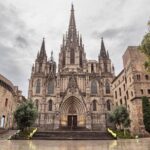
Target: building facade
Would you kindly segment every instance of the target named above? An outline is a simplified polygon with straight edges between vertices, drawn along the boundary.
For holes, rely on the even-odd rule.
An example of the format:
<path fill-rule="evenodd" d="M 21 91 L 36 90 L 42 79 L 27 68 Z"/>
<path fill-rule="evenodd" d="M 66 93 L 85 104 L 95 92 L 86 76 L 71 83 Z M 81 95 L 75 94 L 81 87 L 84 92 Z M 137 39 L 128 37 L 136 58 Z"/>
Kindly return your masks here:
<path fill-rule="evenodd" d="M 11 81 L 10 81 L 6 78 L 4 76 L 0 75 L 0 128 L 7 128 L 5 129 L 11 128 L 15 126 L 13 117 L 13 113 L 16 109 L 17 106 L 21 103 L 23 98 L 22 95 L 22 93 L 19 89 L 18 91 L 18 87 L 13 85 Z"/>
<path fill-rule="evenodd" d="M 107 112 L 111 110 L 112 106 L 113 98 L 111 87 L 111 83 L 114 78 L 114 68 L 112 64 L 109 56 L 108 51 L 106 51 L 103 39 L 101 41 L 101 48 L 99 52 L 98 60 L 89 60 L 86 58 L 86 54 L 82 40 L 82 38 L 77 31 L 76 27 L 73 4 L 72 6 L 68 32 L 63 36 L 63 40 L 59 55 L 58 70 L 53 57 L 53 53 L 51 53 L 51 57 L 48 61 L 45 46 L 45 42 L 43 38 L 43 40 L 41 48 L 37 55 L 37 57 L 33 66 L 32 69 L 31 77 L 29 81 L 29 86 L 28 97 L 33 100 L 38 109 L 39 117 L 36 123 L 40 128 L 47 129 L 70 128 L 85 128 L 98 130 L 105 131 L 107 124 Z"/>
<path fill-rule="evenodd" d="M 117 77 L 113 80 L 112 85 L 112 89 L 114 96 L 114 106 L 118 106 L 123 105 L 127 108 L 130 115 L 131 123 L 130 131 L 133 133 L 145 134 L 145 130 L 143 122 L 142 103 L 142 97 L 145 96 L 150 97 L 150 76 L 145 69 L 144 64 L 145 60 L 147 59 L 145 55 L 138 50 L 138 47 L 134 46 L 129 46 L 125 52 L 123 56 L 123 69 Z"/>

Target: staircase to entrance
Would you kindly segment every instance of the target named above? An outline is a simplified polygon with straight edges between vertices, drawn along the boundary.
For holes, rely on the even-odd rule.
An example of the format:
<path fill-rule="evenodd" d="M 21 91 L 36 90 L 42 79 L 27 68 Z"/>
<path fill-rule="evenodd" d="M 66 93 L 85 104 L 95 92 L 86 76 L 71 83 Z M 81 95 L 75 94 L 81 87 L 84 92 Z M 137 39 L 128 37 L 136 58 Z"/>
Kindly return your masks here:
<path fill-rule="evenodd" d="M 80 127 L 73 129 L 72 129 L 68 127 L 63 128 L 65 127 L 59 129 L 58 130 L 52 131 L 39 131 L 36 133 L 34 135 L 32 139 L 35 140 L 111 140 L 115 139 L 107 132 L 103 131 L 91 131 L 88 129 Z"/>

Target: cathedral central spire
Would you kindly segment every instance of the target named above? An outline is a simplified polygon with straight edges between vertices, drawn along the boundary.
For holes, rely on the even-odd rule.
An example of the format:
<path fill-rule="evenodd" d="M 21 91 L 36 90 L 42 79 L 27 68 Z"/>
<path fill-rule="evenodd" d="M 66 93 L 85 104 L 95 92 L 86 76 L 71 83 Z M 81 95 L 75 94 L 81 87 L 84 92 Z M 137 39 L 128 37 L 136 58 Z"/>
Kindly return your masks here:
<path fill-rule="evenodd" d="M 70 39 L 74 39 L 74 38 L 76 35 L 76 26 L 75 19 L 74 10 L 74 6 L 72 3 L 71 10 L 70 20 L 69 24 L 68 35 Z"/>
<path fill-rule="evenodd" d="M 63 71 L 68 70 L 71 72 L 76 72 L 84 66 L 85 66 L 86 54 L 85 56 L 84 50 L 84 46 L 82 42 L 82 36 L 77 32 L 76 25 L 74 9 L 74 5 L 72 4 L 71 8 L 71 12 L 70 17 L 68 31 L 64 37 L 63 35 L 63 42 L 61 46 L 61 50 L 59 60 L 59 66 L 60 66 L 59 70 Z"/>

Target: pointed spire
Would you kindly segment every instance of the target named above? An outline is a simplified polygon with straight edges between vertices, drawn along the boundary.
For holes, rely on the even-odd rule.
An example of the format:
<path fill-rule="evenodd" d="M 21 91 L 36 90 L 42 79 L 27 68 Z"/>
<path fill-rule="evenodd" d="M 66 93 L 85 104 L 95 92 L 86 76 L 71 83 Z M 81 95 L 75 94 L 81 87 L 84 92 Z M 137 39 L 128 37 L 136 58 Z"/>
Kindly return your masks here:
<path fill-rule="evenodd" d="M 63 35 L 63 48 L 65 45 L 65 35 Z"/>
<path fill-rule="evenodd" d="M 107 57 L 106 51 L 103 39 L 103 36 L 101 39 L 101 44 L 100 57 L 104 58 L 108 58 Z"/>
<path fill-rule="evenodd" d="M 38 59 L 39 57 L 39 52 L 38 50 L 37 57 Z"/>
<path fill-rule="evenodd" d="M 41 51 L 45 51 L 45 39 L 44 37 L 42 43 L 41 47 Z"/>
<path fill-rule="evenodd" d="M 109 60 L 109 53 L 107 49 L 107 57 Z"/>
<path fill-rule="evenodd" d="M 73 35 L 76 35 L 76 25 L 75 20 L 74 9 L 74 5 L 72 4 L 71 8 L 71 12 L 69 25 L 69 29 L 68 33 L 70 38 L 72 38 Z"/>
<path fill-rule="evenodd" d="M 82 46 L 82 36 L 80 34 L 80 46 Z"/>
<path fill-rule="evenodd" d="M 113 63 L 112 66 L 112 72 L 115 76 L 115 69 Z"/>
<path fill-rule="evenodd" d="M 79 35 L 79 31 L 77 34 L 77 40 L 78 46 L 80 41 L 79 38 L 80 40 Z"/>
<path fill-rule="evenodd" d="M 71 11 L 74 11 L 74 7 L 73 2 L 71 6 Z"/>
<path fill-rule="evenodd" d="M 40 52 L 39 55 L 41 58 L 48 57 L 46 56 L 45 43 L 45 38 L 43 38 L 43 39 Z"/>
<path fill-rule="evenodd" d="M 70 26 L 75 27 L 76 27 L 75 19 L 74 10 L 74 5 L 72 3 L 71 11 L 70 22 L 69 27 L 72 27 Z"/>
<path fill-rule="evenodd" d="M 32 66 L 32 73 L 34 70 L 34 63 Z"/>
<path fill-rule="evenodd" d="M 53 58 L 53 51 L 51 51 L 51 59 L 50 57 L 51 61 L 55 60 Z"/>

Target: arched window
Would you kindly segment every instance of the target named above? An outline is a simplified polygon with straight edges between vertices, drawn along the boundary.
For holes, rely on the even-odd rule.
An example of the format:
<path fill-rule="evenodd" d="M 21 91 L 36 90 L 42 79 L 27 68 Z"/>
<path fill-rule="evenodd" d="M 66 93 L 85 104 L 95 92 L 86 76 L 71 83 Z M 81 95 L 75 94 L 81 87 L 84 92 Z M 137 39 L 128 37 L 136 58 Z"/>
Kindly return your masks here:
<path fill-rule="evenodd" d="M 97 94 L 97 84 L 96 80 L 93 80 L 91 83 L 91 94 Z"/>
<path fill-rule="evenodd" d="M 91 64 L 91 71 L 93 74 L 94 70 L 94 66 L 95 65 Z"/>
<path fill-rule="evenodd" d="M 108 99 L 106 103 L 107 107 L 107 110 L 110 111 L 111 109 L 110 99 L 109 101 Z"/>
<path fill-rule="evenodd" d="M 141 77 L 138 73 L 137 78 L 137 80 L 140 81 L 141 79 Z"/>
<path fill-rule="evenodd" d="M 39 65 L 38 72 L 42 72 L 42 63 L 39 63 Z"/>
<path fill-rule="evenodd" d="M 5 124 L 5 116 L 3 115 L 0 121 L 0 127 L 4 128 Z"/>
<path fill-rule="evenodd" d="M 7 107 L 8 103 L 8 99 L 6 97 L 5 103 L 5 107 Z"/>
<path fill-rule="evenodd" d="M 106 81 L 105 86 L 106 90 L 106 94 L 110 94 L 110 85 L 108 81 Z"/>
<path fill-rule="evenodd" d="M 70 52 L 70 64 L 74 64 L 75 62 L 75 56 L 74 49 L 71 49 Z"/>
<path fill-rule="evenodd" d="M 117 91 L 115 91 L 115 97 L 117 100 Z"/>
<path fill-rule="evenodd" d="M 63 55 L 63 66 L 65 66 L 66 54 L 64 50 Z"/>
<path fill-rule="evenodd" d="M 53 94 L 54 92 L 54 80 L 53 82 L 52 80 L 48 82 L 48 91 L 47 89 L 48 93 L 49 94 Z"/>
<path fill-rule="evenodd" d="M 108 72 L 107 66 L 107 62 L 104 62 L 104 72 Z"/>
<path fill-rule="evenodd" d="M 80 67 L 84 66 L 82 64 L 82 51 L 80 51 Z"/>
<path fill-rule="evenodd" d="M 122 92 L 121 94 L 121 88 L 119 88 L 119 94 L 121 97 Z"/>
<path fill-rule="evenodd" d="M 51 111 L 52 111 L 52 100 L 49 100 L 48 103 L 48 110 Z"/>
<path fill-rule="evenodd" d="M 147 75 L 145 75 L 145 79 L 148 80 L 149 80 L 149 76 Z"/>
<path fill-rule="evenodd" d="M 96 100 L 93 100 L 92 105 L 93 111 L 97 111 L 97 104 Z"/>
<path fill-rule="evenodd" d="M 38 110 L 39 107 L 39 100 L 37 98 L 35 101 L 35 105 Z"/>
<path fill-rule="evenodd" d="M 125 105 L 127 108 L 127 101 L 126 96 L 124 96 Z"/>
<path fill-rule="evenodd" d="M 120 101 L 120 105 L 124 104 L 123 103 L 121 98 Z"/>
<path fill-rule="evenodd" d="M 37 94 L 40 93 L 40 89 L 41 85 L 40 80 L 39 78 L 36 83 L 36 92 Z"/>

